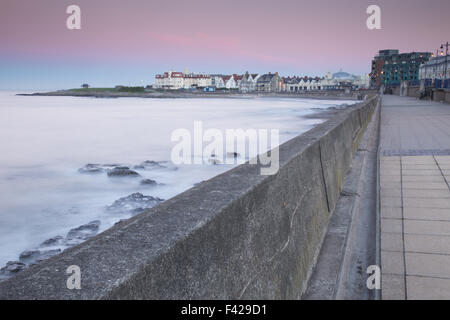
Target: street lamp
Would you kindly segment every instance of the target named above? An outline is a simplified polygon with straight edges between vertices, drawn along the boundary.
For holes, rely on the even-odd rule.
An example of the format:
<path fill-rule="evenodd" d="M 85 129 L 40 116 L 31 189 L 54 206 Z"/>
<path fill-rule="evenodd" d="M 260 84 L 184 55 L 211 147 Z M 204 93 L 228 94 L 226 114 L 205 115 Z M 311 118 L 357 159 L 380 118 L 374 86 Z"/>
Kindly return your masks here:
<path fill-rule="evenodd" d="M 446 42 L 446 44 L 442 44 L 441 46 L 442 54 L 443 52 L 444 45 L 446 48 L 445 62 L 444 71 L 445 69 L 444 74 L 443 84 L 442 85 L 444 89 L 445 87 L 445 83 L 447 75 L 447 67 L 448 61 L 447 63 L 448 58 L 449 42 Z"/>

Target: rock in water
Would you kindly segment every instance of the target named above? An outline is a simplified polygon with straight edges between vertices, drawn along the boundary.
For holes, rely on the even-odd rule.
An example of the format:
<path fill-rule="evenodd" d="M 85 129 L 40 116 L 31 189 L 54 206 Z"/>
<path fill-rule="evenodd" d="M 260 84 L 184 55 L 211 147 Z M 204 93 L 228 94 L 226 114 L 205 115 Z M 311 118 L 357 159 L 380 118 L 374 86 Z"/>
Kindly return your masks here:
<path fill-rule="evenodd" d="M 107 211 L 118 212 L 128 212 L 135 215 L 155 206 L 160 203 L 164 201 L 164 200 L 157 197 L 147 196 L 140 193 L 134 193 L 126 197 L 121 198 L 117 200 L 111 205 L 107 207 Z"/>
<path fill-rule="evenodd" d="M 29 263 L 36 260 L 41 254 L 40 250 L 26 250 L 22 252 L 19 257 L 20 262 L 25 263 Z"/>
<path fill-rule="evenodd" d="M 21 271 L 25 269 L 26 267 L 25 263 L 24 263 L 17 261 L 9 261 L 4 268 L 0 269 L 2 271 L 5 273 L 16 273 Z"/>
<path fill-rule="evenodd" d="M 104 171 L 100 164 L 87 164 L 82 168 L 78 169 L 79 172 L 85 174 L 94 174 L 103 173 Z"/>
<path fill-rule="evenodd" d="M 132 170 L 128 167 L 116 167 L 108 171 L 108 173 L 107 173 L 109 177 L 137 177 L 141 176 L 137 172 Z"/>
<path fill-rule="evenodd" d="M 166 166 L 164 166 L 159 162 L 154 161 L 150 160 L 147 160 L 143 162 L 138 166 L 146 168 L 163 168 Z"/>
<path fill-rule="evenodd" d="M 140 184 L 143 185 L 152 186 L 156 186 L 157 184 L 158 183 L 154 180 L 150 179 L 144 179 L 140 181 Z"/>
<path fill-rule="evenodd" d="M 38 258 L 37 256 L 36 262 L 39 262 L 45 260 L 62 252 L 62 250 L 60 249 L 56 249 L 52 250 L 45 250 L 40 252 L 40 256 Z"/>
<path fill-rule="evenodd" d="M 66 238 L 65 243 L 70 246 L 70 245 L 74 245 L 79 243 L 92 237 L 98 233 L 99 227 L 101 223 L 98 219 L 87 224 L 86 224 L 70 230 L 67 235 Z"/>
<path fill-rule="evenodd" d="M 56 236 L 46 240 L 42 243 L 41 243 L 40 247 L 45 247 L 56 246 L 61 244 L 63 240 L 63 237 L 59 235 L 57 236 Z"/>
<path fill-rule="evenodd" d="M 56 255 L 62 252 L 62 249 L 58 248 L 57 249 L 45 250 L 33 249 L 35 250 L 26 250 L 21 253 L 19 257 L 19 261 L 9 261 L 6 266 L 0 269 L 0 281 L 8 278 L 32 265 Z M 57 245 L 72 246 L 82 242 L 97 234 L 99 230 L 100 222 L 97 220 L 70 230 L 65 240 L 60 236 L 53 237 L 43 242 L 40 246 L 41 249 L 47 247 L 55 246 Z"/>
<path fill-rule="evenodd" d="M 35 264 L 36 263 L 47 259 L 61 252 L 63 250 L 59 249 L 56 249 L 52 250 L 26 250 L 20 254 L 19 258 L 20 262 L 29 265 Z"/>
<path fill-rule="evenodd" d="M 159 169 L 172 170 L 176 170 L 179 168 L 167 161 L 158 161 L 146 160 L 139 165 L 134 167 L 137 169 L 143 169 L 148 170 Z"/>

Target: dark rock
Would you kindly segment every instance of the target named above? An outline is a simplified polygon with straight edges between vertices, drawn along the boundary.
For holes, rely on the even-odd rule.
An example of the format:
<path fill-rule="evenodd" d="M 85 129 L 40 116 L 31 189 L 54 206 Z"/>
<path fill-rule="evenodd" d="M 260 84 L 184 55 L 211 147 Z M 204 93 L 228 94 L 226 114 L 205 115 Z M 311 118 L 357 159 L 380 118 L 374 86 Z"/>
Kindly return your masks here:
<path fill-rule="evenodd" d="M 5 273 L 16 273 L 21 271 L 25 269 L 26 268 L 26 264 L 18 261 L 9 261 L 4 268 L 0 269 Z"/>
<path fill-rule="evenodd" d="M 147 196 L 140 193 L 134 193 L 126 197 L 121 198 L 117 200 L 111 205 L 107 207 L 107 210 L 113 212 L 128 212 L 134 215 L 142 212 L 164 201 L 164 200 L 157 197 Z"/>
<path fill-rule="evenodd" d="M 113 169 L 122 170 L 128 170 L 131 169 L 127 166 L 117 166 Z"/>
<path fill-rule="evenodd" d="M 53 250 L 46 250 L 42 251 L 38 250 L 26 250 L 20 254 L 19 258 L 20 262 L 26 264 L 31 265 L 36 263 L 47 259 L 61 252 L 63 250 L 59 249 L 55 249 Z"/>
<path fill-rule="evenodd" d="M 98 219 L 87 224 L 86 224 L 70 230 L 67 235 L 66 238 L 66 244 L 70 246 L 71 245 L 79 243 L 90 238 L 98 233 L 99 227 L 101 223 Z"/>
<path fill-rule="evenodd" d="M 59 235 L 57 236 L 56 236 L 46 240 L 42 243 L 41 243 L 40 247 L 44 247 L 60 245 L 62 243 L 63 237 Z"/>
<path fill-rule="evenodd" d="M 146 160 L 139 165 L 141 167 L 143 167 L 147 170 L 156 169 L 160 169 L 177 170 L 178 168 L 171 163 L 166 161 L 158 161 Z"/>
<path fill-rule="evenodd" d="M 141 175 L 135 171 L 132 170 L 127 167 L 115 167 L 114 169 L 108 170 L 108 176 L 111 177 L 137 177 Z"/>
<path fill-rule="evenodd" d="M 48 250 L 42 251 L 41 252 L 40 256 L 36 259 L 36 262 L 39 262 L 45 260 L 62 252 L 62 250 L 60 249 L 56 249 L 52 250 Z"/>
<path fill-rule="evenodd" d="M 157 185 L 157 182 L 155 180 L 149 179 L 144 179 L 140 181 L 141 186 L 142 185 L 153 186 Z"/>
<path fill-rule="evenodd" d="M 114 224 L 115 225 L 117 225 L 127 220 L 125 219 L 121 219 Z"/>
<path fill-rule="evenodd" d="M 94 174 L 103 173 L 104 171 L 99 164 L 87 164 L 82 168 L 78 169 L 79 172 L 85 174 Z"/>
<path fill-rule="evenodd" d="M 19 260 L 24 263 L 30 263 L 31 261 L 35 261 L 41 254 L 40 250 L 26 250 L 22 252 L 19 257 Z"/>
<path fill-rule="evenodd" d="M 163 168 L 166 167 L 162 165 L 161 162 L 158 162 L 150 160 L 145 160 L 147 161 L 142 162 L 140 166 L 143 166 L 145 168 L 150 167 L 159 168 Z"/>

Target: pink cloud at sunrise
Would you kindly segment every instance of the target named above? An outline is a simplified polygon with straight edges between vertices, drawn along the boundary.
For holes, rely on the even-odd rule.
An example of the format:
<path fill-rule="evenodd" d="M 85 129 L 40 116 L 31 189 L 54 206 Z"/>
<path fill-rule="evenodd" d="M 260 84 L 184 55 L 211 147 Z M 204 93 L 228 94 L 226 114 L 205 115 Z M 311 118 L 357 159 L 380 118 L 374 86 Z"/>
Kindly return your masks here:
<path fill-rule="evenodd" d="M 33 65 L 36 71 L 44 64 L 57 70 L 65 67 L 115 69 L 145 69 L 151 79 L 154 74 L 170 68 L 181 70 L 187 67 L 194 71 L 232 73 L 250 71 L 258 72 L 277 71 L 287 74 L 305 74 L 318 75 L 341 69 L 358 74 L 369 72 L 371 59 L 380 49 L 393 48 L 403 51 L 433 51 L 443 42 L 449 40 L 450 20 L 446 16 L 450 10 L 450 0 L 373 1 L 361 0 L 288 0 L 270 1 L 264 0 L 194 1 L 176 0 L 132 0 L 128 1 L 108 0 L 41 0 L 37 1 L 15 0 L 3 0 L 0 4 L 0 62 L 11 66 L 8 72 L 14 72 L 12 65 Z M 366 26 L 366 8 L 371 4 L 380 5 L 382 12 L 382 30 L 368 30 Z M 82 14 L 82 30 L 67 30 L 66 25 L 66 7 L 72 4 L 80 6 Z"/>

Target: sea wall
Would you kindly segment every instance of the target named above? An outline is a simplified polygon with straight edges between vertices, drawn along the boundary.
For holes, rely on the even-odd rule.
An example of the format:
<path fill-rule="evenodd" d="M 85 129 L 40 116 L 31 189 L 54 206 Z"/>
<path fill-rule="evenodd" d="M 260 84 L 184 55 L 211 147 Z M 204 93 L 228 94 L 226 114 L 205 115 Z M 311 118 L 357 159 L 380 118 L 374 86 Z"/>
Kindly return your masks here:
<path fill-rule="evenodd" d="M 147 211 L 117 225 L 85 242 L 39 264 L 35 265 L 0 284 L 0 299 L 298 299 L 304 290 L 319 251 L 330 218 L 339 196 L 344 178 L 359 142 L 380 98 L 374 97 L 345 110 L 326 122 L 279 146 L 280 168 L 276 175 L 262 177 L 259 165 L 242 165 L 209 180 Z M 80 266 L 81 274 L 81 289 L 67 289 L 67 281 L 70 275 L 65 272 L 72 265 Z"/>
<path fill-rule="evenodd" d="M 450 90 L 446 89 L 433 89 L 432 92 L 432 99 L 433 101 L 450 103 Z"/>

